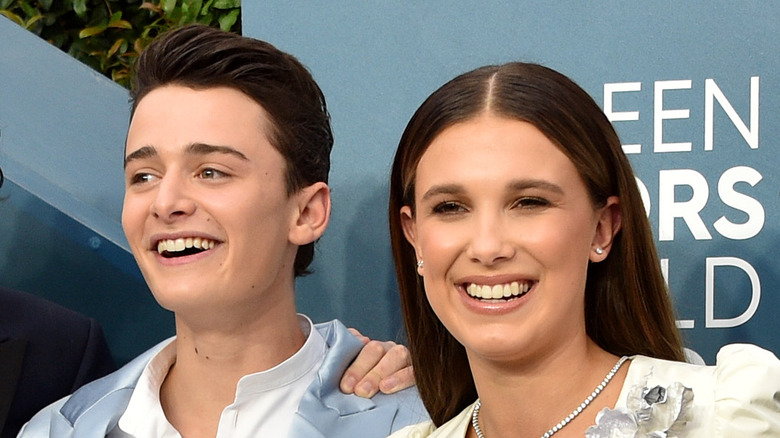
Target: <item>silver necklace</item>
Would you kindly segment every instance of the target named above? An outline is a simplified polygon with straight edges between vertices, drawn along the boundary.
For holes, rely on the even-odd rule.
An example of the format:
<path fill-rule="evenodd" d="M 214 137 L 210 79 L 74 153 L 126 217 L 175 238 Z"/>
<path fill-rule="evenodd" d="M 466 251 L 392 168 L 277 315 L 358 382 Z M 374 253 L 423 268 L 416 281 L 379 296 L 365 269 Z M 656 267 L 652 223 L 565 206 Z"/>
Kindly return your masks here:
<path fill-rule="evenodd" d="M 626 356 L 622 356 L 598 386 L 593 391 L 577 408 L 559 423 L 542 435 L 542 438 L 549 438 L 560 430 L 575 418 L 598 396 L 611 380 L 623 364 L 629 358 Z M 472 423 L 478 438 L 485 438 L 479 424 L 479 414 L 481 403 L 477 398 L 472 415 Z"/>

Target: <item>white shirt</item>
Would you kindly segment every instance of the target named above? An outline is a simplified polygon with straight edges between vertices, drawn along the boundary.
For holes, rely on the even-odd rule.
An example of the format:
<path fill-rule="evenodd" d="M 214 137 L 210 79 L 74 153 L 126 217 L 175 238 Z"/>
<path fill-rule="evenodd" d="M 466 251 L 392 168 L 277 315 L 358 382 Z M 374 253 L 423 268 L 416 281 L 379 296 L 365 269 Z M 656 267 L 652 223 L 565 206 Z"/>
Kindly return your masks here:
<path fill-rule="evenodd" d="M 771 352 L 748 344 L 733 344 L 722 347 L 718 354 L 715 366 L 703 366 L 633 355 L 619 398 L 614 409 L 601 407 L 594 426 L 586 432 L 586 437 L 654 437 L 669 436 L 691 438 L 751 438 L 780 436 L 780 360 Z M 388 438 L 462 438 L 467 436 L 474 408 L 473 403 L 455 417 L 437 428 L 430 421 L 406 427 L 393 434 Z M 646 395 L 652 389 L 662 395 L 660 400 L 653 400 Z M 600 405 L 597 398 L 592 407 Z"/>
<path fill-rule="evenodd" d="M 302 330 L 307 339 L 301 349 L 288 359 L 271 369 L 242 377 L 238 383 L 234 402 L 222 411 L 216 438 L 228 437 L 287 436 L 295 413 L 305 391 L 314 380 L 324 357 L 327 348 L 325 342 L 308 317 L 299 313 L 298 318 Z M 126 410 L 119 420 L 118 427 L 107 436 L 111 438 L 127 437 L 150 438 L 181 438 L 180 434 L 168 421 L 163 411 L 160 400 L 160 388 L 170 368 L 176 361 L 175 338 L 167 345 L 147 364 L 132 394 Z"/>

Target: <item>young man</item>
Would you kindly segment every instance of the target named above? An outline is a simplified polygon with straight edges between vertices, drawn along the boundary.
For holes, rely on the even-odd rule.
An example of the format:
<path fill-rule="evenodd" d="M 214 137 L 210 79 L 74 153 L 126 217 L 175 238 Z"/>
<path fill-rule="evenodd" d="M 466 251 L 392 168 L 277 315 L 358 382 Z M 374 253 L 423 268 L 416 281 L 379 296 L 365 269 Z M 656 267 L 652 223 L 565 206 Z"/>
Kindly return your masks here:
<path fill-rule="evenodd" d="M 330 216 L 330 196 L 327 181 L 332 137 L 324 97 L 306 69 L 294 58 L 263 42 L 199 26 L 175 30 L 151 44 L 137 61 L 132 98 L 133 106 L 125 153 L 126 190 L 122 221 L 130 247 L 158 303 L 175 313 L 177 338 L 162 343 L 110 376 L 80 390 L 69 399 L 40 412 L 25 428 L 20 436 L 200 437 L 275 436 L 306 437 L 383 437 L 426 414 L 413 389 L 363 399 L 339 391 L 339 378 L 363 345 L 337 321 L 313 326 L 307 317 L 295 313 L 294 276 L 304 274 L 313 257 L 313 244 L 324 232 Z M 387 374 L 381 366 L 371 374 Z M 395 369 L 406 360 L 396 358 Z"/>

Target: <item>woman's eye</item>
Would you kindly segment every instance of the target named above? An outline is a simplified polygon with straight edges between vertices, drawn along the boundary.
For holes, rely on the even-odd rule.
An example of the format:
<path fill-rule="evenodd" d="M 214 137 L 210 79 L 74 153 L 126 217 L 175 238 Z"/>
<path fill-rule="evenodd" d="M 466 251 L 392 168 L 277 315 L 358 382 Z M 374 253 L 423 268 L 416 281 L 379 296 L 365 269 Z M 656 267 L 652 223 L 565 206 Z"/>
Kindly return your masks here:
<path fill-rule="evenodd" d="M 534 208 L 545 207 L 551 204 L 546 199 L 534 197 L 525 197 L 519 199 L 515 202 L 515 206 L 522 208 Z"/>
<path fill-rule="evenodd" d="M 432 210 L 434 214 L 451 214 L 460 212 L 465 211 L 465 208 L 460 204 L 456 202 L 452 201 L 446 201 L 435 205 Z"/>

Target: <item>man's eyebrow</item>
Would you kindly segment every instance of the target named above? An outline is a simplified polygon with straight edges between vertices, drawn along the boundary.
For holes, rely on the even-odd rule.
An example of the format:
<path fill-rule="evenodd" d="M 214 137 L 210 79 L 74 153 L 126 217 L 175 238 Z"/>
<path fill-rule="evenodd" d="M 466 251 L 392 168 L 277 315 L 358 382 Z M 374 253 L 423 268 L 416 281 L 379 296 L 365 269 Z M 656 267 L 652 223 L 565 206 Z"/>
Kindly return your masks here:
<path fill-rule="evenodd" d="M 203 143 L 192 143 L 187 147 L 186 152 L 189 154 L 200 155 L 204 155 L 216 153 L 233 155 L 243 160 L 248 161 L 246 155 L 234 148 L 227 146 L 212 145 Z"/>
<path fill-rule="evenodd" d="M 157 152 L 155 148 L 151 146 L 144 146 L 127 155 L 124 161 L 124 167 L 126 168 L 129 162 L 136 160 L 150 158 L 156 156 Z"/>
<path fill-rule="evenodd" d="M 227 146 L 210 145 L 203 143 L 191 143 L 186 149 L 186 153 L 193 155 L 206 155 L 216 153 L 233 155 L 243 160 L 248 161 L 246 155 L 234 148 Z M 135 160 L 146 159 L 157 156 L 158 154 L 157 150 L 152 146 L 144 146 L 129 154 L 125 157 L 124 164 L 125 169 L 129 163 Z"/>

